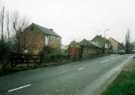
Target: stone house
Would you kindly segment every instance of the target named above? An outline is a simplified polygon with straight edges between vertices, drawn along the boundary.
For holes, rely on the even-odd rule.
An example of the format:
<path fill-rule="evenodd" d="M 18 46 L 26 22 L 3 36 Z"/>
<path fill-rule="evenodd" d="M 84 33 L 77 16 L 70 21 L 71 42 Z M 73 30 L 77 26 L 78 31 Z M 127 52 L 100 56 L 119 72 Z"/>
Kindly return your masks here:
<path fill-rule="evenodd" d="M 49 48 L 56 50 L 60 50 L 61 46 L 61 38 L 58 34 L 53 31 L 53 29 L 49 29 L 45 27 L 32 23 L 33 24 L 29 25 L 25 30 L 24 28 L 24 31 L 19 34 L 19 51 L 23 53 L 35 54 L 39 54 L 39 53 L 43 52 L 44 49 L 48 49 L 48 48 L 51 49 Z M 44 50 L 46 51 L 48 50 Z"/>

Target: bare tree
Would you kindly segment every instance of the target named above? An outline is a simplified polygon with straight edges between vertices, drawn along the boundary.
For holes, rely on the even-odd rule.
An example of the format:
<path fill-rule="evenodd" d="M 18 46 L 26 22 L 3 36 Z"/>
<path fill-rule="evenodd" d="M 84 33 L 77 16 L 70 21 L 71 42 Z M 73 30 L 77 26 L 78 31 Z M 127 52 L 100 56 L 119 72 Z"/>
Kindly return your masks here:
<path fill-rule="evenodd" d="M 24 17 L 20 17 L 18 13 L 19 12 L 14 12 L 13 16 L 12 17 L 12 26 L 15 33 L 18 34 L 18 33 L 23 31 L 29 24 L 28 20 Z"/>
<path fill-rule="evenodd" d="M 125 37 L 125 45 L 126 53 L 129 53 L 130 51 L 130 30 L 128 28 L 128 30 Z"/>
<path fill-rule="evenodd" d="M 12 16 L 12 28 L 15 33 L 16 44 L 17 46 L 17 52 L 19 49 L 19 45 L 20 47 L 18 40 L 19 42 L 20 37 L 19 39 L 20 36 L 19 35 L 22 31 L 23 33 L 23 31 L 29 24 L 28 20 L 25 18 L 23 17 L 22 19 L 19 15 L 18 12 L 15 12 Z"/>
<path fill-rule="evenodd" d="M 5 15 L 5 7 L 2 7 L 1 11 L 0 12 L 0 22 L 1 34 L 1 40 L 4 41 L 4 27 Z"/>
<path fill-rule="evenodd" d="M 10 34 L 10 15 L 8 11 L 6 11 L 6 27 L 8 40 L 9 42 Z"/>

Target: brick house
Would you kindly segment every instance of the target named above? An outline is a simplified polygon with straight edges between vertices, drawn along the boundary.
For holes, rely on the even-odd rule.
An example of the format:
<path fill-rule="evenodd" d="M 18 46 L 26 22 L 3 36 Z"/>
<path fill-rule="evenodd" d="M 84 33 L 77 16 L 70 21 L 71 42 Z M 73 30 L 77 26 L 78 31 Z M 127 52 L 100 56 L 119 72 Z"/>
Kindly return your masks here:
<path fill-rule="evenodd" d="M 61 46 L 61 38 L 58 34 L 53 31 L 53 29 L 49 29 L 39 25 L 33 23 L 27 27 L 24 31 L 19 34 L 19 51 L 23 53 L 36 54 L 38 54 L 44 50 L 44 48 L 50 48 L 56 50 L 60 50 Z"/>

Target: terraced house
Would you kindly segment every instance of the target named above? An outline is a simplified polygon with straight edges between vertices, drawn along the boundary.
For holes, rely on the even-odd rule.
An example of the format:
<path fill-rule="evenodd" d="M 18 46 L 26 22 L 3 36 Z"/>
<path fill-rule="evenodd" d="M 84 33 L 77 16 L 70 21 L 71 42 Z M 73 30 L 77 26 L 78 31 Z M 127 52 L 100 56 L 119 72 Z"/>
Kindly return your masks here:
<path fill-rule="evenodd" d="M 24 53 L 33 54 L 38 54 L 44 51 L 48 51 L 48 49 L 59 50 L 60 50 L 61 46 L 61 37 L 51 29 L 45 27 L 32 23 L 31 25 L 27 27 L 24 31 L 19 34 L 19 40 L 20 52 Z"/>

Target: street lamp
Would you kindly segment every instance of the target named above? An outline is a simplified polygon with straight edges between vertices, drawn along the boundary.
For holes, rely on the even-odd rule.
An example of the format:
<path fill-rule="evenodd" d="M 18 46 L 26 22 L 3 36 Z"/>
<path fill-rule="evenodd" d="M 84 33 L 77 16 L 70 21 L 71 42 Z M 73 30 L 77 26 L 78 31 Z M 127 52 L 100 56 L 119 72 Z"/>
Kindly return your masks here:
<path fill-rule="evenodd" d="M 106 42 L 106 32 L 111 30 L 109 29 L 105 29 L 104 32 L 104 52 L 105 54 Z"/>
<path fill-rule="evenodd" d="M 110 29 L 105 29 L 104 32 L 104 37 L 107 36 L 105 35 L 107 31 L 110 31 Z"/>

